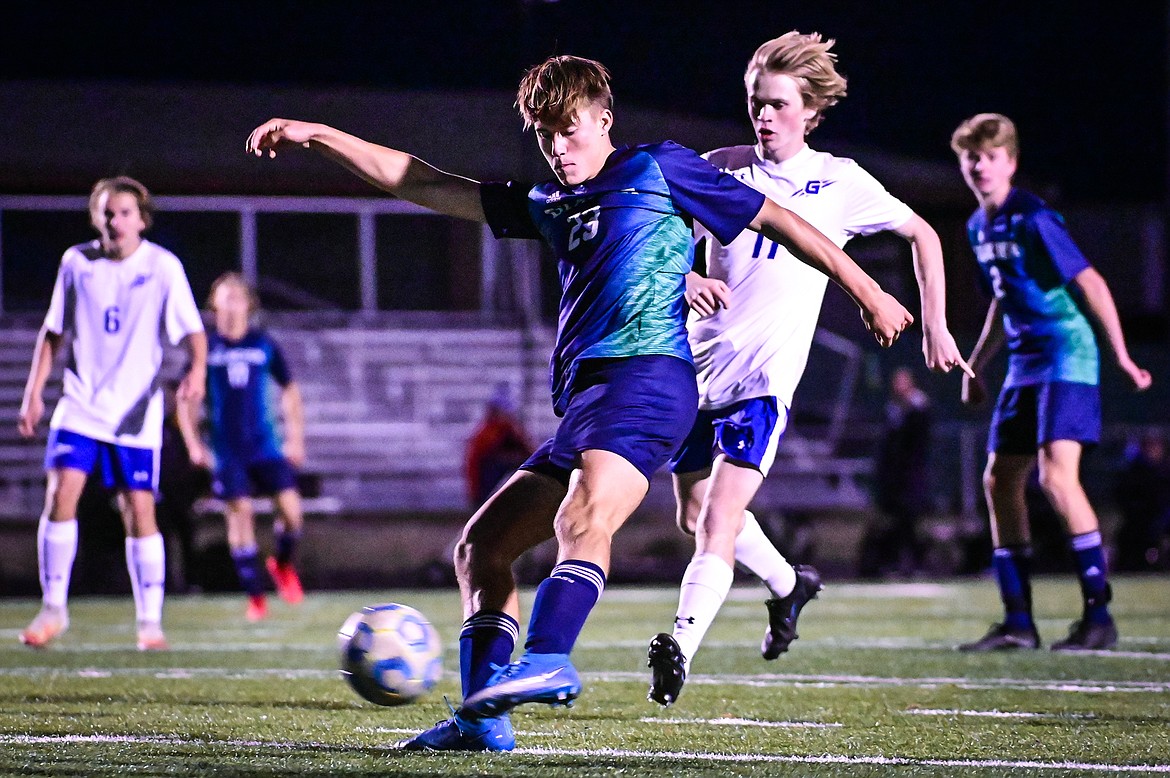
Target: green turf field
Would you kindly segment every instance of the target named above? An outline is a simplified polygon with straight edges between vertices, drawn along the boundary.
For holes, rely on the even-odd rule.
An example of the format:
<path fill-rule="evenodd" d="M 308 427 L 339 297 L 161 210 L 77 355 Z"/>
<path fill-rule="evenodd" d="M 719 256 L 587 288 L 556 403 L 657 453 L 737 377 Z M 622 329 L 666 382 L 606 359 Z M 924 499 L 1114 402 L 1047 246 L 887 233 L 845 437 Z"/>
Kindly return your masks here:
<path fill-rule="evenodd" d="M 1084 655 L 1027 654 L 975 656 L 953 652 L 952 643 L 980 635 L 1000 611 L 991 581 L 867 585 L 833 584 L 806 609 L 792 653 L 768 664 L 757 655 L 765 614 L 759 589 L 737 586 L 710 634 L 678 703 L 668 710 L 646 701 L 645 644 L 673 619 L 675 589 L 611 587 L 587 624 L 574 656 L 585 682 L 585 692 L 572 710 L 525 706 L 514 712 L 518 751 L 492 755 L 395 752 L 390 744 L 447 716 L 441 695 L 458 696 L 456 641 L 460 620 L 455 591 L 314 593 L 296 610 L 274 601 L 270 620 L 254 626 L 242 621 L 243 596 L 171 597 L 165 619 L 173 651 L 147 655 L 134 651 L 130 599 L 75 599 L 70 632 L 49 650 L 35 652 L 18 644 L 17 634 L 37 608 L 32 600 L 0 600 L 0 775 L 459 775 L 597 776 L 736 775 L 881 776 L 1170 774 L 1170 581 L 1157 578 L 1116 579 L 1115 611 L 1123 637 L 1117 651 Z M 448 672 L 437 693 L 401 708 L 377 708 L 358 699 L 336 673 L 335 630 L 353 609 L 380 601 L 403 601 L 426 612 L 445 638 Z M 1045 643 L 1064 635 L 1080 604 L 1073 578 L 1038 580 L 1035 609 Z"/>

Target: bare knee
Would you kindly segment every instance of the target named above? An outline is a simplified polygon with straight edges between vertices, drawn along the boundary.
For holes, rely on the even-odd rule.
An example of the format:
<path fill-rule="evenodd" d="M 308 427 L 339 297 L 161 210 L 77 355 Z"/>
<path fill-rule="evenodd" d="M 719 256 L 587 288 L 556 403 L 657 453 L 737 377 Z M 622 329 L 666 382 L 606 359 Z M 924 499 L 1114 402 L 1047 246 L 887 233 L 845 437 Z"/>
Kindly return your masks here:
<path fill-rule="evenodd" d="M 693 536 L 696 531 L 701 504 L 694 500 L 688 500 L 678 505 L 676 512 L 676 524 L 683 533 Z"/>
<path fill-rule="evenodd" d="M 1069 468 L 1049 463 L 1040 466 L 1039 475 L 1039 483 L 1042 490 L 1051 502 L 1061 503 L 1067 495 L 1074 494 L 1081 489 L 1079 474 Z"/>

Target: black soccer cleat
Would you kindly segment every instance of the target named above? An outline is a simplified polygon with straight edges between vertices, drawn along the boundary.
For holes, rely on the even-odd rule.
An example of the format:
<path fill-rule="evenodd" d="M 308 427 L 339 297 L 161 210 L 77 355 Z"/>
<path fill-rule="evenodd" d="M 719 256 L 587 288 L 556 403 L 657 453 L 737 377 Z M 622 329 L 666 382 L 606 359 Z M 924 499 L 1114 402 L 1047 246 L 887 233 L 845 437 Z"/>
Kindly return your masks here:
<path fill-rule="evenodd" d="M 793 591 L 785 597 L 768 599 L 765 603 L 769 614 L 769 625 L 761 645 L 761 654 L 765 660 L 773 660 L 789 649 L 791 643 L 799 637 L 796 631 L 797 620 L 802 609 L 810 600 L 814 599 L 823 588 L 820 575 L 816 569 L 809 565 L 793 565 L 796 581 Z"/>
<path fill-rule="evenodd" d="M 997 623 L 992 625 L 986 634 L 981 638 L 975 641 L 958 645 L 957 650 L 965 652 L 986 652 L 1020 650 L 1033 650 L 1040 647 L 1040 638 L 1034 625 L 1024 628 L 1009 628 L 1006 624 Z"/>
<path fill-rule="evenodd" d="M 1118 641 L 1118 631 L 1115 624 L 1111 621 L 1106 623 L 1095 623 L 1082 619 L 1072 624 L 1069 634 L 1065 639 L 1054 642 L 1051 646 L 1051 651 L 1064 652 L 1069 652 L 1099 650 L 1107 650 L 1115 647 Z"/>
<path fill-rule="evenodd" d="M 679 645 L 673 636 L 667 633 L 659 633 L 650 643 L 648 653 L 648 665 L 653 673 L 647 698 L 663 706 L 669 706 L 677 700 L 685 683 L 686 671 L 684 658 Z"/>

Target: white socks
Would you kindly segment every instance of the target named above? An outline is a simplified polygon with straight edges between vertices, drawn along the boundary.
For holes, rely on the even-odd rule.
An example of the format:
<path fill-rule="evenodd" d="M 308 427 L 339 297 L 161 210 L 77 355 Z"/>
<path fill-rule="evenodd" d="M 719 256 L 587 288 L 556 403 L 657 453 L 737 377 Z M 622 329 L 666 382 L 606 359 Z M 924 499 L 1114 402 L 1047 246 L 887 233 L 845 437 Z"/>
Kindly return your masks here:
<path fill-rule="evenodd" d="M 157 533 L 141 538 L 126 537 L 125 542 L 126 560 L 134 594 L 137 622 L 156 624 L 161 623 L 165 578 L 165 549 L 162 535 Z"/>
<path fill-rule="evenodd" d="M 50 521 L 47 516 L 41 516 L 38 527 L 37 542 L 40 578 L 43 595 L 42 600 L 45 606 L 62 609 L 66 608 L 72 566 L 76 555 L 78 534 L 78 523 L 76 519 L 58 522 Z"/>
<path fill-rule="evenodd" d="M 689 668 L 693 656 L 718 612 L 730 589 L 734 576 L 733 568 L 716 554 L 702 553 L 693 558 L 687 568 L 681 584 L 680 597 L 673 633 Z"/>
<path fill-rule="evenodd" d="M 776 597 L 785 597 L 793 591 L 796 581 L 796 575 L 793 568 L 774 546 L 764 533 L 754 515 L 749 511 L 744 510 L 745 525 L 735 539 L 735 558 L 736 562 L 761 579 Z"/>

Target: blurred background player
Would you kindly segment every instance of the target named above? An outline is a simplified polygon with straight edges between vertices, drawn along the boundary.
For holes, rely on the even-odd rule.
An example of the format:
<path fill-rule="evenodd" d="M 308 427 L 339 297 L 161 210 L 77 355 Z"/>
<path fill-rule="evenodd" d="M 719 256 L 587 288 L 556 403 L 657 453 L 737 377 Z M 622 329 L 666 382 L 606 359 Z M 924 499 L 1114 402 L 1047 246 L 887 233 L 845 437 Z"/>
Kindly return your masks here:
<path fill-rule="evenodd" d="M 993 565 L 1006 613 L 1003 623 L 994 624 L 983 638 L 958 647 L 965 652 L 1039 648 L 1040 641 L 1032 616 L 1030 576 L 1031 537 L 1024 495 L 1029 475 L 1038 462 L 1040 487 L 1065 526 L 1080 581 L 1084 609 L 1065 639 L 1052 643 L 1053 651 L 1107 649 L 1117 644 L 1118 632 L 1108 608 L 1111 595 L 1098 520 L 1080 482 L 1080 462 L 1084 446 L 1097 443 L 1100 435 L 1099 352 L 1093 323 L 1106 340 L 1120 369 L 1139 392 L 1151 386 L 1151 376 L 1131 360 L 1112 296 L 1102 276 L 1088 262 L 1066 231 L 1063 218 L 1036 195 L 1012 185 L 1020 151 L 1015 123 L 1001 114 L 983 113 L 963 121 L 950 141 L 965 181 L 980 205 L 966 225 L 986 290 L 993 296 L 982 331 L 969 359 L 975 375 L 963 378 L 962 399 L 967 404 L 979 404 L 987 395 L 980 376 L 1006 339 L 1009 355 L 1007 372 L 991 421 L 984 484 L 992 531 Z"/>
<path fill-rule="evenodd" d="M 116 490 L 126 532 L 125 553 L 135 601 L 138 649 L 157 650 L 168 648 L 161 625 L 165 578 L 165 550 L 154 512 L 164 409 L 160 374 L 166 337 L 174 344 L 184 341 L 190 355 L 190 370 L 179 386 L 179 396 L 194 402 L 203 396 L 206 366 L 206 335 L 182 265 L 171 252 L 141 237 L 151 224 L 153 208 L 149 190 L 128 176 L 98 180 L 89 198 L 90 219 L 101 238 L 69 248 L 62 257 L 47 316 L 38 337 L 20 411 L 19 431 L 31 439 L 44 412 L 43 392 L 55 355 L 65 343 L 70 355 L 64 371 L 63 394 L 51 418 L 45 463 L 47 482 L 45 511 L 40 520 L 37 541 L 43 600 L 41 611 L 19 637 L 24 644 L 41 648 L 68 628 L 67 595 L 77 544 L 77 504 L 89 474 L 98 466 L 105 484 Z"/>
<path fill-rule="evenodd" d="M 729 591 L 737 562 L 758 576 L 770 590 L 769 621 L 761 648 L 764 659 L 776 659 L 796 637 L 797 614 L 822 586 L 814 568 L 789 564 L 770 542 L 747 507 L 769 471 L 788 421 L 795 390 L 805 368 L 828 279 L 823 273 L 794 257 L 786 246 L 763 235 L 743 233 L 725 246 L 696 224 L 696 238 L 707 242 L 707 278 L 688 275 L 688 297 L 694 309 L 687 327 L 698 373 L 700 403 L 697 423 L 672 462 L 680 528 L 697 536 L 694 555 L 683 578 L 673 634 L 660 633 L 651 643 L 648 661 L 653 672 L 649 698 L 667 706 L 677 698 L 690 662 Z M 854 236 L 892 230 L 911 243 L 921 296 L 924 355 L 929 368 L 946 371 L 964 362 L 946 323 L 944 263 L 938 236 L 930 226 L 853 161 L 810 149 L 805 138 L 846 91 L 846 80 L 836 71 L 832 40 L 793 31 L 760 45 L 744 72 L 749 113 L 757 143 L 718 149 L 703 155 L 716 166 L 798 214 L 841 247 Z"/>
<path fill-rule="evenodd" d="M 469 499 L 474 507 L 482 505 L 507 476 L 516 471 L 533 452 L 534 448 L 517 415 L 516 404 L 507 383 L 500 383 L 488 401 L 483 418 L 466 445 L 465 474 Z"/>
<path fill-rule="evenodd" d="M 929 509 L 931 501 L 930 458 L 932 427 L 932 415 L 929 397 L 916 383 L 913 370 L 899 366 L 890 377 L 884 430 L 877 454 L 873 485 L 874 498 L 878 512 L 871 517 L 861 541 L 858 574 L 865 579 L 888 573 L 911 575 L 921 568 L 923 561 L 923 544 L 918 535 L 919 520 Z"/>
<path fill-rule="evenodd" d="M 561 55 L 532 68 L 521 80 L 517 103 L 556 179 L 531 186 L 514 182 L 484 183 L 444 173 L 405 153 L 370 143 L 324 125 L 273 119 L 254 129 L 245 147 L 258 155 L 290 143 L 317 149 L 382 189 L 444 214 L 488 223 L 497 237 L 544 239 L 557 255 L 562 288 L 558 333 L 550 373 L 559 429 L 471 518 L 456 549 L 455 559 L 466 619 L 460 641 L 464 706 L 449 719 L 400 744 L 402 748 L 442 750 L 509 750 L 515 746 L 508 710 L 521 703 L 565 703 L 580 695 L 581 683 L 569 655 L 588 616 L 604 590 L 613 536 L 646 495 L 652 474 L 667 461 L 693 423 L 698 398 L 685 328 L 685 276 L 693 264 L 691 218 L 728 242 L 748 227 L 787 244 L 838 281 L 863 310 L 867 324 L 882 345 L 892 344 L 913 318 L 839 249 L 801 219 L 703 161 L 692 151 L 671 142 L 615 148 L 609 135 L 614 121 L 608 71 L 598 62 Z M 519 629 L 519 597 L 512 566 L 524 551 L 554 536 L 558 543 L 557 565 L 537 589 L 522 657 L 509 661 Z"/>
<path fill-rule="evenodd" d="M 280 597 L 293 605 L 303 600 L 303 589 L 293 561 L 303 528 L 302 506 L 294 469 L 303 465 L 305 454 L 302 397 L 279 347 L 267 332 L 251 324 L 258 303 L 251 287 L 239 273 L 229 272 L 214 280 L 208 297 L 215 328 L 210 332 L 205 407 L 211 450 L 199 439 L 193 404 L 179 404 L 179 423 L 193 464 L 213 469 L 213 492 L 223 500 L 229 550 L 241 584 L 248 596 L 246 619 L 258 622 L 267 615 L 266 587 L 256 536 L 252 496 L 272 496 L 276 515 L 274 525 L 275 553 L 264 562 Z M 283 442 L 278 426 L 278 414 L 283 423 Z"/>

